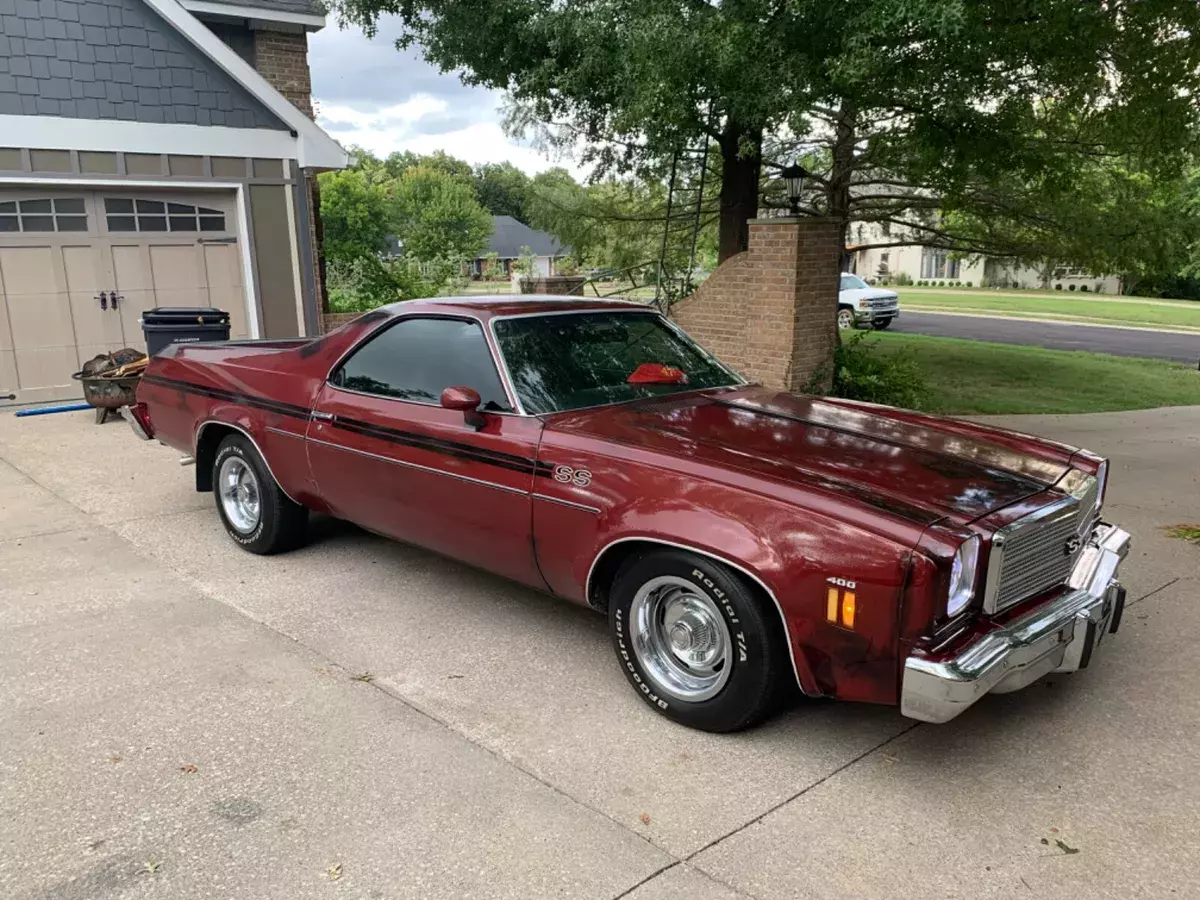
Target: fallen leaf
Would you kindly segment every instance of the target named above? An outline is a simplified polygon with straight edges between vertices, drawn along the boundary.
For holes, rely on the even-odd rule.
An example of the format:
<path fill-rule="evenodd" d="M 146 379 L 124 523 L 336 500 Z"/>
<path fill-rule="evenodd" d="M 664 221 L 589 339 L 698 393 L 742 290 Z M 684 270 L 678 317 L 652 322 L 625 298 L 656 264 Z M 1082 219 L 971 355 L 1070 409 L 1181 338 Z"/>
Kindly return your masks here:
<path fill-rule="evenodd" d="M 193 764 L 187 764 L 180 767 L 180 772 L 184 774 L 194 774 L 198 772 L 198 767 Z"/>
<path fill-rule="evenodd" d="M 446 679 L 462 679 L 464 676 L 460 674 L 449 674 Z"/>
<path fill-rule="evenodd" d="M 639 816 L 641 821 L 644 825 L 649 826 L 651 822 L 651 818 L 649 814 L 644 813 Z"/>
<path fill-rule="evenodd" d="M 161 861 L 147 861 L 143 863 L 143 869 L 139 870 L 139 874 L 155 874 L 161 865 Z"/>
<path fill-rule="evenodd" d="M 1049 829 L 1051 833 L 1055 833 L 1055 834 L 1059 833 L 1059 829 L 1055 827 L 1052 827 Z"/>
<path fill-rule="evenodd" d="M 337 881 L 343 876 L 343 869 L 342 864 L 338 863 L 331 866 L 326 869 L 326 876 L 331 881 Z"/>
<path fill-rule="evenodd" d="M 352 680 L 364 683 L 371 683 L 374 677 L 372 673 L 368 672 L 365 672 L 351 676 Z"/>
<path fill-rule="evenodd" d="M 1071 855 L 1079 853 L 1079 849 L 1070 847 L 1061 840 L 1056 840 L 1055 844 L 1062 850 L 1065 855 Z"/>
<path fill-rule="evenodd" d="M 89 850 L 94 851 L 98 850 L 106 843 L 106 839 L 98 839 L 91 842 L 88 846 Z"/>
<path fill-rule="evenodd" d="M 109 762 L 114 764 L 119 763 L 123 760 L 120 754 L 114 754 L 109 757 Z"/>
<path fill-rule="evenodd" d="M 1049 845 L 1049 840 L 1045 838 L 1041 838 L 1039 842 L 1043 845 Z"/>
<path fill-rule="evenodd" d="M 890 763 L 898 762 L 898 758 L 896 755 L 885 752 L 883 755 L 884 760 Z"/>

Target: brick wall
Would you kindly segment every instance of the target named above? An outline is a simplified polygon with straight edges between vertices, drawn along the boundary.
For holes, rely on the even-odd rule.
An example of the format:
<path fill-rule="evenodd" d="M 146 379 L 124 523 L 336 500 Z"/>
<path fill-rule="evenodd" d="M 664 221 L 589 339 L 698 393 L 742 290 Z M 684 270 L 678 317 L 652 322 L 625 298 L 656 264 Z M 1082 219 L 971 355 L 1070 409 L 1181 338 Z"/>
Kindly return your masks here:
<path fill-rule="evenodd" d="M 842 237 L 838 223 L 827 219 L 761 219 L 750 223 L 748 250 L 723 262 L 696 292 L 673 306 L 672 317 L 700 343 L 751 380 L 772 387 L 795 391 L 804 389 L 815 375 L 826 387 L 832 374 L 827 365 L 836 340 L 836 315 Z"/>
<path fill-rule="evenodd" d="M 311 80 L 307 57 L 307 35 L 260 30 L 255 31 L 255 66 L 265 79 L 299 109 L 311 118 L 313 114 L 311 98 Z"/>
<path fill-rule="evenodd" d="M 364 313 L 325 313 L 321 315 L 320 332 L 323 335 L 340 327 L 352 321 Z"/>
<path fill-rule="evenodd" d="M 309 118 L 313 118 L 310 70 L 307 57 L 307 35 L 303 33 L 289 33 L 259 30 L 254 32 L 254 51 L 255 67 L 271 85 Z M 309 235 L 314 263 L 314 287 L 318 310 L 323 311 L 327 304 L 324 282 L 320 240 L 320 217 L 319 194 L 315 174 L 306 169 L 303 174 L 310 203 Z"/>

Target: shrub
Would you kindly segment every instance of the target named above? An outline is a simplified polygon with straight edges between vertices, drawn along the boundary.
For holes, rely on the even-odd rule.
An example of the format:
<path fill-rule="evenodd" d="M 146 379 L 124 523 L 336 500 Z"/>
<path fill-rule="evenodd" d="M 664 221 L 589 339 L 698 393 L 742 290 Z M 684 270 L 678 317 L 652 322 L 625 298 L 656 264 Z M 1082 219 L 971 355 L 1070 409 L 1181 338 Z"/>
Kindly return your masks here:
<path fill-rule="evenodd" d="M 911 286 L 913 283 L 911 276 L 904 272 L 899 272 L 892 275 L 892 284 L 898 286 Z"/>
<path fill-rule="evenodd" d="M 966 289 L 967 288 L 972 288 L 973 286 L 973 281 L 968 280 L 965 284 Z"/>
<path fill-rule="evenodd" d="M 926 281 L 924 280 L 918 280 L 916 284 L 917 284 L 918 287 L 922 287 L 926 286 Z"/>
<path fill-rule="evenodd" d="M 1072 292 L 1076 290 L 1076 286 L 1075 284 L 1071 284 L 1069 285 L 1068 286 L 1068 290 Z"/>
<path fill-rule="evenodd" d="M 360 257 L 356 259 L 332 261 L 327 267 L 326 278 L 330 312 L 337 313 L 363 312 L 393 302 L 437 295 L 450 279 L 454 265 L 447 261 L 421 263 L 406 259 L 380 259 L 376 257 Z"/>
<path fill-rule="evenodd" d="M 1060 291 L 1062 291 L 1063 287 L 1061 283 L 1056 283 L 1055 286 L 1055 290 Z"/>
<path fill-rule="evenodd" d="M 859 332 L 841 341 L 834 354 L 834 377 L 830 396 L 913 409 L 920 408 L 928 392 L 925 377 L 914 355 L 908 351 L 893 353 L 879 353 L 880 341 L 871 337 L 871 332 Z M 823 373 L 817 373 L 808 387 L 808 392 L 813 392 Z"/>
<path fill-rule="evenodd" d="M 1089 290 L 1088 286 L 1085 284 L 1080 286 L 1080 291 L 1083 292 L 1088 292 Z"/>

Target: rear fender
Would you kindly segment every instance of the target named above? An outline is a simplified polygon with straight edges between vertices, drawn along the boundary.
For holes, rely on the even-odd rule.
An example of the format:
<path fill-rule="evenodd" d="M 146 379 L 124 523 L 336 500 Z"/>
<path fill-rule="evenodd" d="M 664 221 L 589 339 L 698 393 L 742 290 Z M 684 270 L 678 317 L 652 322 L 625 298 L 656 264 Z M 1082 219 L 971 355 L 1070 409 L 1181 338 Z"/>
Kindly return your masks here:
<path fill-rule="evenodd" d="M 253 432 L 255 426 L 250 416 L 240 407 L 229 406 L 214 408 L 212 417 L 202 422 L 197 429 L 194 444 L 196 491 L 210 493 L 213 489 L 213 466 L 218 448 L 230 433 L 239 433 L 249 440 L 267 467 L 268 472 L 288 498 L 298 503 L 278 477 L 272 467 L 270 460 Z"/>

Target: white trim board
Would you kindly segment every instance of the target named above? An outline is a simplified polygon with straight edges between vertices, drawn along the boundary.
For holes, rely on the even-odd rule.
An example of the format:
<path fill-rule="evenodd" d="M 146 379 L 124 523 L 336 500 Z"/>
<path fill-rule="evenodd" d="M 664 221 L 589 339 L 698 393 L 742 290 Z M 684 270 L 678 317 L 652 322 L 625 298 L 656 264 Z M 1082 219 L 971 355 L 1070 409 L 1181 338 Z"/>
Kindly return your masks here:
<path fill-rule="evenodd" d="M 244 5 L 236 3 L 210 2 L 210 0 L 180 0 L 182 6 L 189 12 L 232 17 L 257 21 L 304 25 L 307 30 L 319 30 L 325 27 L 327 18 L 323 15 L 297 13 Z"/>
<path fill-rule="evenodd" d="M 287 157 L 296 159 L 301 168 L 341 169 L 349 164 L 348 154 L 340 145 L 266 81 L 264 77 L 189 12 L 176 0 L 142 0 L 148 5 L 291 128 L 297 143 L 297 151 Z"/>
<path fill-rule="evenodd" d="M 250 336 L 255 339 L 261 337 L 258 297 L 255 287 L 253 261 L 250 254 L 251 244 L 249 215 L 245 185 L 235 182 L 213 181 L 209 182 L 145 181 L 110 176 L 101 178 L 56 177 L 0 176 L 0 187 L 7 185 L 18 185 L 78 187 L 85 186 L 96 188 L 117 187 L 159 188 L 182 191 L 193 190 L 235 190 L 238 225 L 238 241 L 242 262 L 244 299 Z"/>
<path fill-rule="evenodd" d="M 299 151 L 298 141 L 287 130 L 182 124 L 144 123 L 121 120 L 67 118 L 51 116 L 0 115 L 0 147 L 138 153 L 199 155 L 285 159 L 296 159 Z"/>

